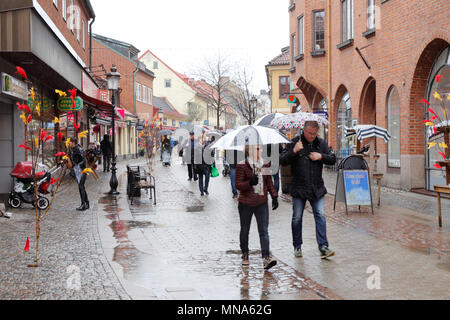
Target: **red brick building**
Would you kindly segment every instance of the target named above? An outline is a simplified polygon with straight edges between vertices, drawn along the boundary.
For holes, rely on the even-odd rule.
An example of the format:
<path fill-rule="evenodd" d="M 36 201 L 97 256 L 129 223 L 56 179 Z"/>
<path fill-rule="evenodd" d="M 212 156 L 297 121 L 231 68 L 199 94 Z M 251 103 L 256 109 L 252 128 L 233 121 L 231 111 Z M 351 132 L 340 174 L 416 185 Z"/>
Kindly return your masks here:
<path fill-rule="evenodd" d="M 329 143 L 341 158 L 354 151 L 354 141 L 345 138 L 344 129 L 357 124 L 374 124 L 388 129 L 393 137 L 388 144 L 378 138 L 376 150 L 379 155 L 378 170 L 384 174 L 383 184 L 405 189 L 422 188 L 431 189 L 434 184 L 445 184 L 442 171 L 432 168 L 437 155 L 426 148 L 428 140 L 423 120 L 429 116 L 427 112 L 428 106 L 421 102 L 424 97 L 433 103 L 432 93 L 436 85 L 434 81 L 436 74 L 444 74 L 442 89 L 450 82 L 449 61 L 450 25 L 450 1 L 446 0 L 352 0 L 334 1 L 320 0 L 310 1 L 290 0 L 288 9 L 290 22 L 291 70 L 292 90 L 296 93 L 303 110 L 328 110 L 331 123 L 328 134 Z"/>
<path fill-rule="evenodd" d="M 109 72 L 112 65 L 116 65 L 117 71 L 121 74 L 120 87 L 121 89 L 119 106 L 128 112 L 124 120 L 118 122 L 119 127 L 117 143 L 118 155 L 125 157 L 137 154 L 137 140 L 136 127 L 138 115 L 147 119 L 153 116 L 153 81 L 155 77 L 152 71 L 148 70 L 144 64 L 138 60 L 138 56 L 139 50 L 130 44 L 109 38 L 94 34 L 92 43 L 93 57 L 93 73 L 99 78 L 105 78 L 105 73 Z"/>

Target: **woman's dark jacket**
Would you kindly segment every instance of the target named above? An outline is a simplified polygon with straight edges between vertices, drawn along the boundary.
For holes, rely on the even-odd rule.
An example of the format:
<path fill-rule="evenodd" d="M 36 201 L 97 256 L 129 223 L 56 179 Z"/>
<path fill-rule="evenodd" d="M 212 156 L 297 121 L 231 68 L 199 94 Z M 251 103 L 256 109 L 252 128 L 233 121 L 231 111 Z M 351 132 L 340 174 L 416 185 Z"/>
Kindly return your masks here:
<path fill-rule="evenodd" d="M 73 166 L 75 166 L 79 164 L 81 169 L 82 170 L 86 169 L 86 158 L 85 158 L 83 149 L 78 145 L 74 146 L 76 147 L 71 148 L 71 152 L 69 155 L 71 159 Z"/>
<path fill-rule="evenodd" d="M 292 178 L 290 186 L 290 193 L 292 197 L 314 201 L 319 199 L 327 193 L 322 176 L 323 165 L 334 165 L 336 162 L 336 156 L 326 142 L 320 138 L 316 138 L 312 143 L 308 143 L 302 134 L 301 138 L 304 148 L 296 156 L 293 151 L 295 144 L 301 139 L 298 137 L 294 138 L 293 143 L 289 144 L 283 151 L 280 157 L 280 161 L 281 165 L 291 165 L 291 174 Z M 322 161 L 312 161 L 308 156 L 311 152 L 316 152 L 322 155 Z"/>

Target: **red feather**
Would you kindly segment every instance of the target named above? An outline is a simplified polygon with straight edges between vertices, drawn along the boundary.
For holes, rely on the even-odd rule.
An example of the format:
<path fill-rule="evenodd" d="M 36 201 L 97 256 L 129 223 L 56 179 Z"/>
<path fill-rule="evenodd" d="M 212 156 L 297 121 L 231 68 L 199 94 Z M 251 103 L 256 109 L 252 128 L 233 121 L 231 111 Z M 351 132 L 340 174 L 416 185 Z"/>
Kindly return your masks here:
<path fill-rule="evenodd" d="M 438 118 L 437 114 L 436 116 L 434 116 L 431 118 L 429 119 L 432 121 L 437 119 Z"/>
<path fill-rule="evenodd" d="M 75 109 L 76 108 L 76 104 L 74 99 L 75 98 L 71 97 L 72 101 L 72 107 L 70 108 Z"/>
<path fill-rule="evenodd" d="M 51 182 L 50 180 L 49 185 L 53 185 L 55 183 L 59 181 L 59 179 L 57 179 L 51 178 Z"/>
<path fill-rule="evenodd" d="M 433 109 L 429 108 L 428 111 L 429 112 L 433 114 L 433 115 L 437 115 L 436 114 Z"/>
<path fill-rule="evenodd" d="M 23 144 L 19 145 L 19 148 L 23 148 L 27 150 L 31 150 L 29 151 L 33 150 L 28 146 L 26 144 Z"/>
<path fill-rule="evenodd" d="M 30 123 L 32 119 L 32 115 L 29 115 L 27 119 L 27 122 Z"/>
<path fill-rule="evenodd" d="M 437 163 L 433 166 L 438 169 L 442 169 L 442 167 Z"/>
<path fill-rule="evenodd" d="M 428 122 L 430 122 L 430 120 L 426 119 L 421 122 L 424 124 Z"/>
<path fill-rule="evenodd" d="M 433 127 L 434 133 L 436 136 L 437 132 L 437 128 L 435 127 Z"/>
<path fill-rule="evenodd" d="M 18 101 L 16 104 L 18 106 L 18 110 L 24 111 L 25 113 L 25 111 L 31 114 L 32 112 L 30 108 L 29 109 L 28 105 L 24 104 L 20 104 Z"/>
<path fill-rule="evenodd" d="M 59 132 L 57 135 L 58 141 L 61 142 L 64 136 L 63 133 Z"/>
<path fill-rule="evenodd" d="M 77 93 L 77 89 L 75 88 L 71 89 L 73 90 L 69 90 L 67 91 L 71 93 L 71 97 L 72 99 L 76 98 Z"/>
<path fill-rule="evenodd" d="M 43 131 L 45 130 L 41 129 L 40 138 L 42 142 L 49 133 L 48 131 Z"/>
<path fill-rule="evenodd" d="M 446 157 L 444 153 L 440 152 L 438 153 L 444 158 L 442 159 L 446 160 Z"/>
<path fill-rule="evenodd" d="M 66 153 L 62 152 L 60 152 L 56 154 L 55 153 L 55 157 L 62 157 L 66 156 Z"/>
<path fill-rule="evenodd" d="M 421 102 L 424 103 L 425 103 L 430 106 L 430 104 L 426 99 L 422 99 Z"/>
<path fill-rule="evenodd" d="M 21 76 L 25 79 L 28 80 L 27 77 L 26 73 L 24 69 L 18 66 L 16 66 L 16 70 L 17 70 L 15 73 L 20 75 Z"/>
<path fill-rule="evenodd" d="M 47 142 L 53 140 L 53 136 L 47 136 L 47 139 L 46 137 L 45 142 Z"/>
<path fill-rule="evenodd" d="M 444 77 L 441 75 L 437 75 L 436 78 L 436 82 L 439 83 L 440 79 Z"/>
<path fill-rule="evenodd" d="M 74 129 L 75 127 L 76 132 L 78 132 L 80 128 L 80 125 L 78 125 L 75 123 L 73 123 Z"/>

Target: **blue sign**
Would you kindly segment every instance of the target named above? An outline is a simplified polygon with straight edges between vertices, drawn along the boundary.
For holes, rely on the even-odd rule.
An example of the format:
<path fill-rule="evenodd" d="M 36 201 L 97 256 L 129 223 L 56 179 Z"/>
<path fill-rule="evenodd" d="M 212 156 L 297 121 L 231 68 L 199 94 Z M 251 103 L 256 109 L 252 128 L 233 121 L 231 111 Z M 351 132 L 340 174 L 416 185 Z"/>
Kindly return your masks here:
<path fill-rule="evenodd" d="M 208 126 L 209 124 L 209 120 L 204 120 L 204 125 Z"/>
<path fill-rule="evenodd" d="M 327 112 L 325 111 L 315 111 L 314 114 L 317 114 L 323 116 L 328 120 L 329 120 L 329 116 Z"/>
<path fill-rule="evenodd" d="M 362 170 L 353 170 L 349 171 L 344 171 L 344 180 L 346 201 L 348 206 L 356 205 L 359 206 L 371 206 L 371 193 L 369 180 L 368 171 Z"/>

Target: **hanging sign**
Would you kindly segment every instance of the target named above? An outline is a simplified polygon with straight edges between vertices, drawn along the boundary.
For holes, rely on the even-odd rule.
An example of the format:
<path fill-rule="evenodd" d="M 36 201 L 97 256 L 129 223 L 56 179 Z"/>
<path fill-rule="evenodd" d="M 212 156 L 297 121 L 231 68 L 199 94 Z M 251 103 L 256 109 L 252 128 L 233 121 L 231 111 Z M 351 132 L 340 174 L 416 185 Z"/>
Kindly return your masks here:
<path fill-rule="evenodd" d="M 41 98 L 37 98 L 33 101 L 34 100 L 30 98 L 32 97 L 29 97 L 27 103 L 28 106 L 33 110 L 35 110 L 36 104 L 40 102 L 41 102 L 41 107 L 40 107 L 42 111 L 47 111 L 51 110 L 52 104 L 52 103 L 49 99 L 45 97 Z"/>
<path fill-rule="evenodd" d="M 26 83 L 11 76 L 5 73 L 1 73 L 1 92 L 4 94 L 12 96 L 23 100 L 27 100 L 28 98 L 28 87 Z"/>
<path fill-rule="evenodd" d="M 288 103 L 293 104 L 295 104 L 297 100 L 297 97 L 294 95 L 288 95 L 287 98 Z"/>
<path fill-rule="evenodd" d="M 82 98 L 78 97 L 75 98 L 75 108 L 73 108 L 73 103 L 71 98 L 70 97 L 62 98 L 58 99 L 58 101 L 57 106 L 59 110 L 64 112 L 77 111 L 81 111 L 83 108 L 83 102 Z"/>

